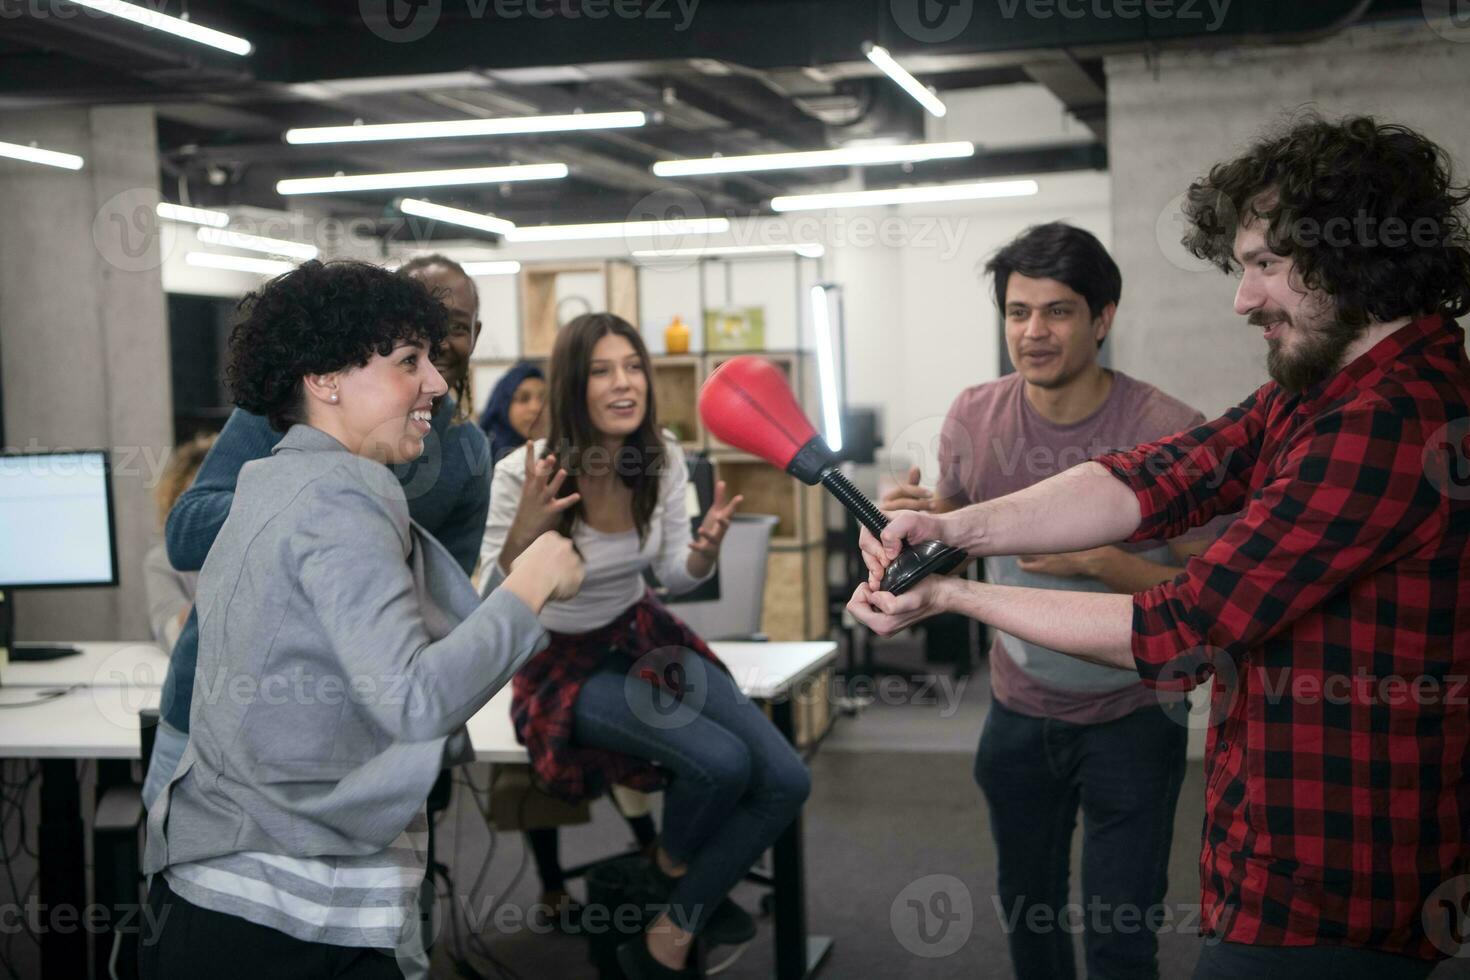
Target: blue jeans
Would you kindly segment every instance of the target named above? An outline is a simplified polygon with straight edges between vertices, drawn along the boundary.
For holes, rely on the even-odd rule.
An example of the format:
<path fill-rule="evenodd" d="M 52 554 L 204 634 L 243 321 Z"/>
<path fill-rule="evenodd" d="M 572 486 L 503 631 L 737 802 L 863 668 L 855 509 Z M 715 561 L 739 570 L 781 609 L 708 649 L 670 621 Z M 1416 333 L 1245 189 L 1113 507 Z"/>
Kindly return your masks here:
<path fill-rule="evenodd" d="M 156 727 L 153 748 L 141 793 L 142 803 L 149 809 L 171 779 L 187 745 L 188 735 L 179 731 L 160 718 Z"/>
<path fill-rule="evenodd" d="M 1072 935 L 1082 928 L 1088 978 L 1158 978 L 1156 928 L 1165 894 L 1174 815 L 1185 766 L 1186 730 L 1153 705 L 1107 723 L 1083 725 L 1019 714 L 994 701 L 981 733 L 974 775 L 987 800 L 997 853 L 999 914 L 1008 939 L 1016 980 L 1069 980 L 1075 976 Z M 1084 818 L 1081 909 L 1068 906 L 1071 842 L 1079 806 Z M 1171 914 L 1165 922 L 1180 922 L 1183 914 Z"/>
<path fill-rule="evenodd" d="M 1193 975 L 1194 980 L 1233 980 L 1240 977 L 1249 977 L 1253 980 L 1304 980 L 1321 977 L 1336 980 L 1425 980 L 1436 967 L 1436 963 L 1377 950 L 1327 945 L 1299 947 L 1271 947 L 1225 942 L 1205 944 Z"/>
<path fill-rule="evenodd" d="M 687 650 L 677 658 L 684 674 L 685 694 L 677 701 L 633 675 L 621 663 L 602 669 L 585 681 L 576 700 L 573 736 L 577 742 L 654 762 L 672 775 L 664 800 L 662 847 L 671 858 L 689 867 L 670 895 L 670 914 L 677 926 L 697 934 L 719 903 L 797 815 L 810 790 L 809 772 L 791 745 L 724 672 Z"/>

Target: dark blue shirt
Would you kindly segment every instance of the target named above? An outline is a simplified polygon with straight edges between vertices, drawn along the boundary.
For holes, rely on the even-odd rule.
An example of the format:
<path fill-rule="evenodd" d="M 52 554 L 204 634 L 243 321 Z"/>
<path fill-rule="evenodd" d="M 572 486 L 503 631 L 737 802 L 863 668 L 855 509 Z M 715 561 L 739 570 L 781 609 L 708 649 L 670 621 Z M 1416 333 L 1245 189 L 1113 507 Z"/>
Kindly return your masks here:
<path fill-rule="evenodd" d="M 488 440 L 474 423 L 451 425 L 457 407 L 452 397 L 445 395 L 435 410 L 422 455 L 412 463 L 390 467 L 403 486 L 411 518 L 441 542 L 469 576 L 475 568 L 487 518 L 491 469 Z M 268 457 L 284 434 L 273 430 L 265 418 L 236 408 L 205 459 L 192 486 L 177 500 L 166 521 L 165 540 L 170 562 L 179 572 L 200 570 L 230 510 L 239 473 L 247 462 Z M 161 720 L 187 734 L 198 650 L 197 612 L 192 608 L 173 651 L 161 696 Z"/>

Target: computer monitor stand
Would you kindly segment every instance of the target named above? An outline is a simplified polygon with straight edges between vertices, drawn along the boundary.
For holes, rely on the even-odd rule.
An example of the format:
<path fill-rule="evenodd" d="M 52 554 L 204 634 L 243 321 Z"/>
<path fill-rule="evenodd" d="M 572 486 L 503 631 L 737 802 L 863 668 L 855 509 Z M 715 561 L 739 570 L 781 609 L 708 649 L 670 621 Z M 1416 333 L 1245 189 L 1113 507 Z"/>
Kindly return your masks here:
<path fill-rule="evenodd" d="M 67 644 L 36 642 L 18 642 L 14 640 L 15 626 L 14 591 L 0 591 L 0 650 L 8 650 L 8 659 L 12 662 L 27 662 L 48 661 L 81 654 L 80 648 Z"/>

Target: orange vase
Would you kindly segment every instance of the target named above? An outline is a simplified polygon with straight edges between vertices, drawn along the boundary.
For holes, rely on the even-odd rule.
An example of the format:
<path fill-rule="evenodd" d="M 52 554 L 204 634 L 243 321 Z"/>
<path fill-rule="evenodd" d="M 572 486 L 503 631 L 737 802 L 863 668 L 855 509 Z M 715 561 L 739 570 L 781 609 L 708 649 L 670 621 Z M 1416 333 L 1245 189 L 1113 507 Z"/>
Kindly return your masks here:
<path fill-rule="evenodd" d="M 691 332 L 688 326 L 684 324 L 681 318 L 676 315 L 666 329 L 664 338 L 666 353 L 671 354 L 683 354 L 689 351 Z"/>

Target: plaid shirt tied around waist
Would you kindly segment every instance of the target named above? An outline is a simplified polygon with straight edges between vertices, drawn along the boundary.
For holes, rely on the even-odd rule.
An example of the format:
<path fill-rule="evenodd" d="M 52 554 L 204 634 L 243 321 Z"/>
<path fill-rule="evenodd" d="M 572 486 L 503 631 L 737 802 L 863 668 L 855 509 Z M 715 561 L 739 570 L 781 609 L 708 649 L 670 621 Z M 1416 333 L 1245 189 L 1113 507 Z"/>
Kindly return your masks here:
<path fill-rule="evenodd" d="M 573 740 L 575 703 L 583 682 L 611 660 L 627 669 L 630 683 L 646 683 L 679 697 L 681 672 L 671 665 L 680 651 L 690 650 L 720 669 L 728 671 L 706 643 L 649 592 L 608 625 L 582 634 L 549 633 L 551 645 L 531 658 L 513 678 L 512 718 L 519 741 L 527 747 L 535 776 L 547 791 L 572 803 L 599 796 L 615 783 L 652 793 L 665 785 L 665 777 L 652 763 L 624 754 L 576 744 Z"/>

